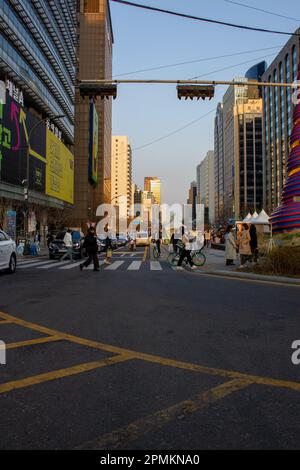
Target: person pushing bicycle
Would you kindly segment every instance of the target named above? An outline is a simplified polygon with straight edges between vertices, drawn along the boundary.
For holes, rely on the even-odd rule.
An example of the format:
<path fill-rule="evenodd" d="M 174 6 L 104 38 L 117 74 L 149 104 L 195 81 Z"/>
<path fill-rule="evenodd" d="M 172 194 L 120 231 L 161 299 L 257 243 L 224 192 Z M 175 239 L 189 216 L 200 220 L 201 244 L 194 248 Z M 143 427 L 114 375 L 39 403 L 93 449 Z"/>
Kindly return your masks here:
<path fill-rule="evenodd" d="M 192 245 L 194 241 L 194 236 L 188 236 L 185 232 L 183 227 L 183 233 L 181 241 L 182 243 L 182 247 L 180 247 L 180 255 L 177 267 L 178 270 L 183 270 L 182 263 L 185 257 L 190 265 L 191 269 L 197 269 L 197 266 L 195 266 L 191 257 Z"/>

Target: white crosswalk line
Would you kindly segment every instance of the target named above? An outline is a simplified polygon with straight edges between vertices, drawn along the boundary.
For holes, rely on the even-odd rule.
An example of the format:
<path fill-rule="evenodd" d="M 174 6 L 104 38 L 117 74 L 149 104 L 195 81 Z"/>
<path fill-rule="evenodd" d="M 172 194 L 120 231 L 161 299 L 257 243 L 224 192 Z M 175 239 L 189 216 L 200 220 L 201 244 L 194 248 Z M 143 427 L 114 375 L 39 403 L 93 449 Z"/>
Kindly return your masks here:
<path fill-rule="evenodd" d="M 156 261 L 150 261 L 150 270 L 153 271 L 161 271 L 162 269 L 162 265 L 161 267 L 160 262 Z"/>
<path fill-rule="evenodd" d="M 69 263 L 68 265 L 59 267 L 59 269 L 63 270 L 67 270 L 72 269 L 80 265 L 83 261 L 78 261 L 80 262 Z"/>
<path fill-rule="evenodd" d="M 128 270 L 132 270 L 136 271 L 140 269 L 142 262 L 143 261 L 135 261 L 131 262 L 131 263 L 127 269 Z"/>
<path fill-rule="evenodd" d="M 48 264 L 41 266 L 36 267 L 36 269 L 49 269 L 54 267 L 54 266 L 53 263 L 49 263 L 48 261 Z M 60 261 L 56 262 L 59 263 L 55 267 L 59 267 L 59 268 L 64 265 L 71 264 L 70 261 L 70 260 L 66 261 Z"/>
<path fill-rule="evenodd" d="M 89 270 L 93 270 L 94 268 L 93 262 L 85 269 Z M 99 260 L 99 267 L 105 264 L 105 261 L 103 260 Z"/>
<path fill-rule="evenodd" d="M 40 258 L 36 258 L 38 259 L 24 260 L 18 260 L 17 263 L 18 266 L 22 266 L 26 264 L 28 265 L 32 264 L 31 265 L 42 261 L 41 260 Z M 44 262 L 44 259 L 43 260 Z"/>
<path fill-rule="evenodd" d="M 105 269 L 106 270 L 117 270 L 120 266 L 124 264 L 124 261 L 117 261 L 113 262 L 110 266 L 109 264 Z"/>
<path fill-rule="evenodd" d="M 59 262 L 56 260 L 51 261 L 47 260 L 47 261 L 38 262 L 33 264 L 27 264 L 21 265 L 17 268 L 20 269 L 24 269 L 34 267 L 40 266 L 48 264 L 56 264 Z"/>

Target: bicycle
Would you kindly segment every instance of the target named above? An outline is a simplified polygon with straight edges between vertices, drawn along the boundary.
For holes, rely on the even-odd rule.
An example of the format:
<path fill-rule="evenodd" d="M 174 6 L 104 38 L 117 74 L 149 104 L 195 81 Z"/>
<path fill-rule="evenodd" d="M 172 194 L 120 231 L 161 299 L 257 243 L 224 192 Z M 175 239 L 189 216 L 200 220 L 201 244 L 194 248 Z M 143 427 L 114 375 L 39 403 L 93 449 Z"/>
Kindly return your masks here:
<path fill-rule="evenodd" d="M 152 247 L 152 250 L 153 258 L 158 259 L 160 256 L 156 243 L 154 243 Z"/>
<path fill-rule="evenodd" d="M 202 251 L 204 247 L 200 248 L 202 249 L 196 250 L 191 252 L 191 257 L 194 265 L 198 267 L 201 267 L 205 265 L 206 261 L 206 257 Z M 180 245 L 179 248 L 179 252 L 177 253 L 170 253 L 167 259 L 168 263 L 172 266 L 177 266 L 179 261 L 180 255 L 183 249 Z M 186 262 L 186 258 L 184 258 L 183 262 Z"/>

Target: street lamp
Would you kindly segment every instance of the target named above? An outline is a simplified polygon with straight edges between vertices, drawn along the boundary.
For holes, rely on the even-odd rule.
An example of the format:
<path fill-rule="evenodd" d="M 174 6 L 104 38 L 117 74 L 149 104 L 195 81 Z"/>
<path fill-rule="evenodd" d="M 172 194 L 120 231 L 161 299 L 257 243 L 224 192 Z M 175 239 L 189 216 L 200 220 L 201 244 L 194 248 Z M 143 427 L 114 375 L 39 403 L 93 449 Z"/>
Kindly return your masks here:
<path fill-rule="evenodd" d="M 37 127 L 48 120 L 49 118 L 48 117 L 40 120 L 31 128 L 28 134 L 28 138 L 26 150 L 26 178 L 23 182 L 24 188 L 24 192 L 25 208 L 26 214 L 24 222 L 25 240 L 26 238 L 27 240 L 29 225 L 29 219 L 28 221 L 29 215 L 29 174 L 30 164 L 29 166 L 30 158 L 30 150 L 31 148 L 30 143 L 30 139 L 33 132 Z M 65 115 L 56 115 L 51 119 L 54 120 L 65 117 Z M 25 245 L 26 247 L 26 243 L 25 241 Z"/>

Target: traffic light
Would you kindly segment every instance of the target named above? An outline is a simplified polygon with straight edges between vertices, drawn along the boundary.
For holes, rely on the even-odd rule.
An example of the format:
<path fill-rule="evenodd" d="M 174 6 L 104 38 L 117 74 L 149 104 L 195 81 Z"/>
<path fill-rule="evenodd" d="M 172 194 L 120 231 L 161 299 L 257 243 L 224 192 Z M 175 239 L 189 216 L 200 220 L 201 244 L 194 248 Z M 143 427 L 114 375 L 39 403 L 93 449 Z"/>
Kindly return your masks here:
<path fill-rule="evenodd" d="M 80 83 L 79 86 L 80 95 L 83 97 L 87 96 L 91 98 L 95 98 L 100 97 L 103 101 L 104 97 L 108 99 L 111 95 L 115 100 L 117 96 L 117 85 L 113 84 L 99 84 L 91 82 L 89 83 Z"/>
<path fill-rule="evenodd" d="M 192 101 L 195 97 L 198 101 L 201 97 L 204 101 L 208 97 L 210 101 L 214 96 L 214 86 L 212 85 L 202 86 L 204 85 L 178 85 L 177 88 L 178 97 L 179 99 L 183 98 L 188 99 L 189 97 Z"/>

